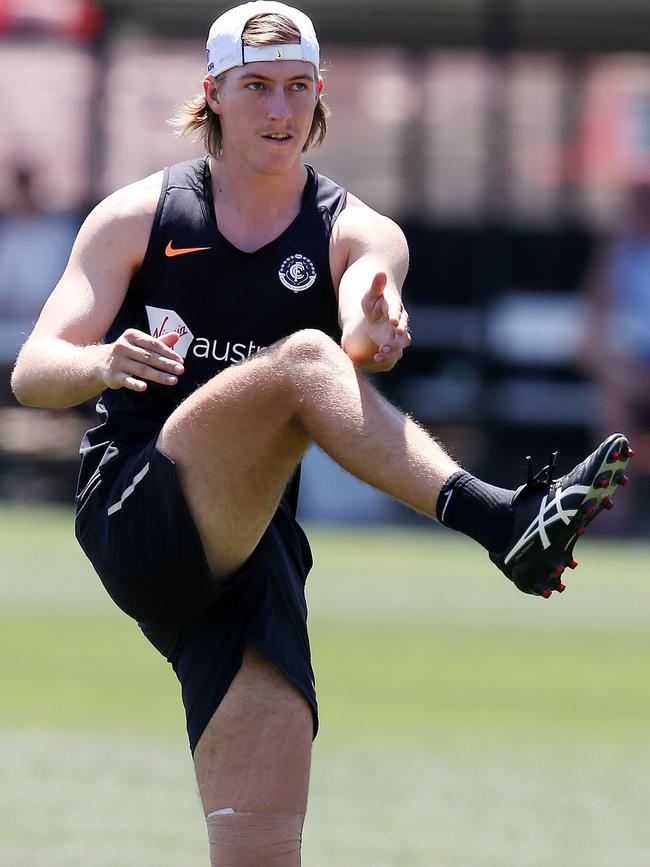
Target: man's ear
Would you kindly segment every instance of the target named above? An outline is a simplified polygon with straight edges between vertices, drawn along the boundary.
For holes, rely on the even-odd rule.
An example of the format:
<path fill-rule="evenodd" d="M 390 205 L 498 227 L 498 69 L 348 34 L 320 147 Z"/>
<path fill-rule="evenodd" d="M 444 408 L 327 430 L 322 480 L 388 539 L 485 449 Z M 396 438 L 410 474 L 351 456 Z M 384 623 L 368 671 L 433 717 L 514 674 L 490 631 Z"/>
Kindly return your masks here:
<path fill-rule="evenodd" d="M 219 83 L 213 76 L 206 75 L 203 81 L 203 86 L 206 99 L 207 102 L 212 111 L 216 114 L 220 114 Z"/>

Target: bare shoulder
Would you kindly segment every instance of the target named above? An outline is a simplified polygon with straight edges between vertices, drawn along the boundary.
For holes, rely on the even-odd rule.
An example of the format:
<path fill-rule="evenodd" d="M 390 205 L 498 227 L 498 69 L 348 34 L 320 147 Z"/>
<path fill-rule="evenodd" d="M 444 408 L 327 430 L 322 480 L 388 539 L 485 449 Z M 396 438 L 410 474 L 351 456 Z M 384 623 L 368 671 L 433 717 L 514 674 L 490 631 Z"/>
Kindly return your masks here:
<path fill-rule="evenodd" d="M 65 271 L 44 306 L 33 333 L 58 336 L 83 345 L 99 340 L 106 332 L 122 303 L 131 279 L 142 263 L 148 244 L 161 187 L 162 173 L 158 173 L 116 191 L 101 201 L 89 214 L 80 229 L 72 249 Z"/>
<path fill-rule="evenodd" d="M 348 193 L 346 203 L 335 225 L 333 234 L 341 241 L 349 240 L 351 241 L 372 243 L 374 238 L 378 244 L 390 243 L 407 248 L 407 244 L 404 234 L 399 226 L 395 221 L 373 209 L 355 195 Z"/>
<path fill-rule="evenodd" d="M 98 204 L 97 208 L 102 209 L 118 218 L 143 216 L 154 213 L 159 199 L 162 184 L 163 172 L 159 171 L 155 173 L 121 188 L 110 194 Z"/>
<path fill-rule="evenodd" d="M 330 258 L 335 285 L 351 262 L 362 256 L 376 258 L 378 270 L 394 269 L 404 273 L 408 265 L 408 245 L 403 231 L 395 221 L 373 209 L 355 195 L 348 193 L 346 203 L 333 228 L 331 239 Z"/>
<path fill-rule="evenodd" d="M 78 241 L 82 243 L 91 244 L 100 239 L 103 245 L 117 243 L 122 253 L 135 263 L 141 261 L 147 245 L 161 190 L 163 172 L 158 172 L 117 190 L 98 203 L 86 219 L 80 231 Z"/>

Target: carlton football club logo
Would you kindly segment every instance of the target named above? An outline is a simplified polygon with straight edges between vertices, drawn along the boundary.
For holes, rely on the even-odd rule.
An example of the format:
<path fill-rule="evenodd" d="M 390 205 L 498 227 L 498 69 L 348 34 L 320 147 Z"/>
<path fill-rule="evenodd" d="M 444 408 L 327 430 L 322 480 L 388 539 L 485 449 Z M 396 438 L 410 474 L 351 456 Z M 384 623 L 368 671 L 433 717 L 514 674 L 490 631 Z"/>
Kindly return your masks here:
<path fill-rule="evenodd" d="M 149 323 L 150 333 L 154 338 L 159 338 L 164 335 L 175 331 L 179 333 L 179 339 L 173 348 L 181 357 L 185 357 L 194 338 L 194 336 L 180 316 L 173 310 L 155 307 L 146 305 L 146 310 Z"/>
<path fill-rule="evenodd" d="M 297 253 L 286 258 L 280 267 L 278 274 L 281 282 L 287 288 L 293 292 L 297 293 L 305 290 L 311 287 L 316 280 L 317 274 L 314 266 L 311 260 L 301 254 Z"/>

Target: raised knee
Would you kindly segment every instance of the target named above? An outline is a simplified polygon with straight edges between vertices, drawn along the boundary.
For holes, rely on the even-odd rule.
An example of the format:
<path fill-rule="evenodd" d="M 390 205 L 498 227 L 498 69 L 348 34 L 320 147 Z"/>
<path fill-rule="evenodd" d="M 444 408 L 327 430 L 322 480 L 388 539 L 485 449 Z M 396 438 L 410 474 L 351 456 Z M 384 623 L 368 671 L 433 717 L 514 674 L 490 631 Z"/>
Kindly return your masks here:
<path fill-rule="evenodd" d="M 303 329 L 289 336 L 284 345 L 284 351 L 290 356 L 293 362 L 330 362 L 334 359 L 341 357 L 342 351 L 338 344 L 323 332 L 317 329 Z"/>
<path fill-rule="evenodd" d="M 258 867 L 299 867 L 303 821 L 304 815 L 281 815 L 238 812 L 227 808 L 208 814 L 206 819 L 209 839 L 211 867 L 249 867 L 254 864 Z"/>

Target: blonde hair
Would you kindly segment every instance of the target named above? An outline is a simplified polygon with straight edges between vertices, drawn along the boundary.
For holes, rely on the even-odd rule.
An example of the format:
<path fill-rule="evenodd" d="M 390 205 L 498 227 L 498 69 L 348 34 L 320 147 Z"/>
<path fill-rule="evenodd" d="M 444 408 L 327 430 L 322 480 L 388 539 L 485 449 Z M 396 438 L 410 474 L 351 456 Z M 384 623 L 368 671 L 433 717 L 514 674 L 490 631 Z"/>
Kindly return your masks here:
<path fill-rule="evenodd" d="M 213 112 L 208 103 L 204 92 L 182 104 L 178 114 L 170 120 L 178 136 L 192 135 L 196 141 L 201 141 L 208 152 L 216 158 L 220 155 L 222 147 L 222 134 L 220 117 Z M 259 46 L 294 43 L 300 39 L 300 33 L 293 22 L 285 16 L 275 13 L 268 13 L 255 16 L 248 21 L 242 33 L 242 40 L 246 45 Z M 323 142 L 327 129 L 326 120 L 330 113 L 328 107 L 319 96 L 314 112 L 312 124 L 303 149 L 303 153 L 312 146 L 317 147 Z M 214 79 L 218 82 L 222 81 L 227 71 Z"/>

